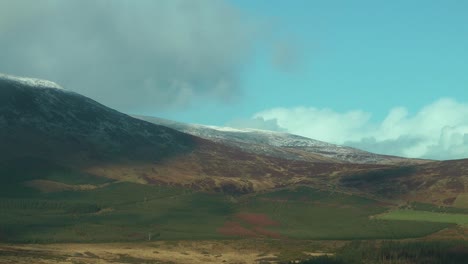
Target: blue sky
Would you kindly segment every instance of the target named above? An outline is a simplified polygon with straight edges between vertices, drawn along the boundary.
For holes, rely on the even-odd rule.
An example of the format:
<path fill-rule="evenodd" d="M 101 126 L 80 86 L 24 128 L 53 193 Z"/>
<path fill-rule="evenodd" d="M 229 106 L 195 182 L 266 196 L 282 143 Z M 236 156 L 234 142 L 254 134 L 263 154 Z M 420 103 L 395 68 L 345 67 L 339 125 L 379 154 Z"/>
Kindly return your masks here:
<path fill-rule="evenodd" d="M 248 14 L 271 23 L 269 41 L 285 42 L 295 64 L 285 71 L 272 64 L 272 43 L 258 43 L 254 55 L 244 66 L 241 77 L 242 95 L 238 101 L 227 104 L 212 101 L 193 105 L 190 109 L 159 114 L 168 118 L 182 121 L 216 125 L 255 126 L 255 122 L 247 121 L 253 117 L 277 121 L 280 130 L 336 143 L 349 145 L 375 152 L 413 157 L 423 157 L 443 159 L 468 157 L 468 120 L 464 117 L 468 98 L 468 15 L 468 1 L 319 1 L 297 0 L 293 1 L 243 0 L 231 0 L 234 5 Z M 389 122 L 401 110 L 405 113 L 389 127 Z M 351 112 L 358 112 L 360 116 L 355 119 L 346 116 Z M 334 115 L 336 121 L 326 125 L 330 115 Z M 349 120 L 353 120 L 354 124 L 339 126 Z M 289 119 L 304 120 L 297 123 L 291 123 Z M 301 114 L 297 113 L 297 108 L 304 108 Z M 451 114 L 451 119 L 442 117 Z M 313 121 L 321 124 L 310 125 Z M 266 128 L 259 123 L 258 128 Z"/>
<path fill-rule="evenodd" d="M 242 98 L 231 104 L 213 102 L 194 104 L 193 108 L 165 113 L 154 113 L 186 122 L 207 123 L 220 126 L 236 117 L 248 117 L 261 110 L 277 107 L 312 106 L 323 108 L 331 108 L 338 111 L 361 109 L 372 112 L 374 119 L 383 119 L 394 106 L 406 106 L 411 113 L 442 97 L 451 97 L 464 102 L 468 101 L 467 87 L 468 83 L 467 65 L 468 57 L 468 1 L 318 1 L 300 0 L 290 1 L 232 0 L 233 4 L 250 15 L 272 21 L 273 27 L 279 31 L 276 37 L 281 41 L 289 41 L 300 57 L 298 68 L 288 72 L 280 71 L 271 64 L 270 54 L 261 48 L 270 49 L 267 45 L 260 46 L 254 57 L 245 65 L 242 76 Z"/>
<path fill-rule="evenodd" d="M 356 0 L 351 1 L 317 0 L 143 0 L 136 1 L 115 0 L 5 0 L 0 2 L 0 72 L 47 79 L 126 113 L 151 115 L 184 122 L 224 126 L 244 127 L 284 131 L 338 144 L 348 145 L 379 153 L 404 156 L 441 159 L 468 158 L 468 15 L 468 2 L 460 0 L 414 0 L 410 1 Z"/>

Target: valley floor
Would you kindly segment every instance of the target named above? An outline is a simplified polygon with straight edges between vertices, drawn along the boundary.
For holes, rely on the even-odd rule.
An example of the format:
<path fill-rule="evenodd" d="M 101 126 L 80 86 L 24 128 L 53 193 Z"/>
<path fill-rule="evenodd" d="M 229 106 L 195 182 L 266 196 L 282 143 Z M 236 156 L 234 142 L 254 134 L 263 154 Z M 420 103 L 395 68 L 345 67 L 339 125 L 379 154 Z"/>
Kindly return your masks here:
<path fill-rule="evenodd" d="M 50 264 L 79 264 L 136 263 L 238 263 L 277 263 L 282 254 L 278 248 L 269 246 L 265 243 L 252 240 L 233 240 L 229 241 L 176 241 L 137 243 L 88 244 L 49 244 L 43 245 L 23 244 L 19 245 L 5 244 L 0 244 L 0 263 L 27 263 Z M 326 255 L 321 252 L 302 252 L 311 256 Z"/>
<path fill-rule="evenodd" d="M 0 264 L 20 263 L 49 264 L 184 264 L 188 263 L 195 264 L 210 263 L 243 264 L 293 263 L 310 264 L 378 263 L 386 264 L 391 263 L 419 264 L 436 263 L 451 264 L 468 263 L 468 233 L 449 228 L 429 236 L 417 239 L 391 240 L 357 240 L 353 241 L 327 240 L 240 239 L 226 240 L 182 241 L 163 241 L 132 243 L 96 243 L 26 244 L 0 244 Z"/>

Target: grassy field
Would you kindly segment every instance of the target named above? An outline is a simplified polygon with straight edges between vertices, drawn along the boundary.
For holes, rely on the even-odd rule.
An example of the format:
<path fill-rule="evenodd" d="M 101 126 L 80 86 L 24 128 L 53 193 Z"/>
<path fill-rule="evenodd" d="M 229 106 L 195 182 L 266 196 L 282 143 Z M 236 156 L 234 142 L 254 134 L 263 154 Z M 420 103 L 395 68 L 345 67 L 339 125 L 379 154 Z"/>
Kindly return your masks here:
<path fill-rule="evenodd" d="M 227 215 L 231 213 L 231 207 L 221 195 L 184 192 L 178 189 L 166 187 L 162 188 L 128 183 L 116 183 L 103 188 L 89 191 L 52 193 L 39 195 L 41 200 L 33 199 L 8 199 L 0 204 L 0 231 L 1 237 L 14 242 L 76 242 L 93 241 L 97 242 L 122 241 L 146 241 L 151 235 L 151 239 L 192 239 L 203 238 L 208 239 L 221 237 L 213 227 L 222 225 Z"/>
<path fill-rule="evenodd" d="M 409 208 L 405 208 L 407 209 L 411 209 L 419 211 L 425 211 L 432 212 L 445 213 L 466 214 L 468 214 L 468 208 L 458 207 L 438 206 L 430 204 L 424 203 L 414 202 L 410 204 Z"/>
<path fill-rule="evenodd" d="M 409 209 L 404 210 L 398 209 L 400 210 L 394 210 L 382 215 L 378 216 L 379 219 L 386 220 L 393 220 L 416 221 L 421 221 L 443 223 L 451 223 L 460 225 L 464 226 L 468 226 L 468 214 L 453 213 L 431 212 L 427 211 L 407 210 Z"/>
<path fill-rule="evenodd" d="M 466 193 L 462 193 L 458 195 L 454 203 L 455 206 L 464 208 L 468 208 L 468 194 Z"/>
<path fill-rule="evenodd" d="M 381 242 L 363 241 L 349 243 L 336 250 L 335 254 L 331 256 L 323 256 L 315 257 L 302 261 L 301 264 L 360 264 L 364 263 L 385 264 L 391 263 L 412 264 L 463 264 L 467 263 L 468 255 L 468 243 L 465 241 L 431 241 L 427 242 L 415 241 L 408 242 L 388 241 Z"/>
<path fill-rule="evenodd" d="M 271 228 L 286 237 L 301 239 L 365 239 L 388 238 L 394 239 L 423 236 L 441 229 L 449 225 L 442 223 L 433 223 L 417 221 L 407 221 L 370 219 L 370 215 L 381 213 L 386 210 L 386 206 L 369 199 L 337 193 L 323 192 L 304 187 L 293 190 L 287 190 L 260 195 L 248 200 L 242 209 L 265 214 L 281 224 Z"/>
<path fill-rule="evenodd" d="M 286 241 L 253 239 L 243 240 L 180 241 L 162 241 L 143 243 L 107 243 L 89 244 L 83 243 L 67 244 L 24 245 L 16 244 L 0 244 L 0 263 L 34 263 L 47 264 L 70 263 L 92 264 L 131 263 L 170 263 L 174 264 L 191 263 L 197 264 L 214 263 L 237 263 L 252 264 L 265 263 L 288 264 L 292 263 L 313 264 L 361 264 L 365 263 L 380 264 L 398 263 L 403 264 L 465 264 L 468 257 L 468 242 L 460 240 L 445 241 L 314 241 L 290 240 Z"/>
<path fill-rule="evenodd" d="M 163 187 L 143 185 L 131 183 L 114 183 L 105 187 L 87 191 L 68 191 L 52 193 L 37 193 L 34 197 L 20 198 L 5 197 L 0 200 L 0 240 L 4 242 L 37 243 L 66 242 L 105 242 L 192 239 L 212 239 L 254 237 L 306 239 L 359 239 L 416 237 L 430 234 L 450 225 L 446 223 L 438 223 L 415 221 L 373 220 L 368 217 L 383 212 L 387 208 L 373 200 L 341 194 L 318 191 L 310 188 L 301 188 L 245 197 L 233 197 L 221 194 L 195 192 L 172 187 Z"/>
<path fill-rule="evenodd" d="M 373 215 L 381 214 L 389 209 L 389 205 L 365 198 L 336 192 L 322 191 L 307 187 L 279 190 L 254 195 L 236 196 L 220 193 L 208 193 L 168 186 L 155 186 L 113 181 L 46 163 L 28 161 L 31 166 L 19 166 L 15 163 L 0 164 L 0 242 L 31 243 L 77 242 L 108 242 L 170 240 L 186 239 L 190 240 L 238 238 L 311 239 L 333 240 L 338 239 L 394 239 L 416 237 L 427 235 L 463 221 L 463 215 L 452 214 L 453 220 L 437 221 L 427 221 L 428 214 L 409 218 L 397 212 L 374 220 Z M 27 186 L 25 182 L 38 179 L 70 185 L 88 184 L 97 187 L 93 189 L 42 192 Z"/>

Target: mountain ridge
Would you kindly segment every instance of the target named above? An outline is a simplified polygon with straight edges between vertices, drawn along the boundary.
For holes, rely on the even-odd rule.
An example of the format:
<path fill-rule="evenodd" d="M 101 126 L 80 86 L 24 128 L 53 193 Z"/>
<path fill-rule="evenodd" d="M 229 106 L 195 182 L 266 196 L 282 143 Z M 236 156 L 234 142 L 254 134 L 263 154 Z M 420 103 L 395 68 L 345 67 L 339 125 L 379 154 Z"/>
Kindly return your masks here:
<path fill-rule="evenodd" d="M 255 129 L 241 129 L 226 127 L 222 127 L 183 123 L 155 117 L 132 115 L 135 117 L 156 124 L 167 126 L 180 131 L 186 133 L 243 150 L 251 153 L 295 160 L 330 162 L 336 162 L 366 164 L 376 164 L 389 165 L 398 164 L 402 165 L 426 163 L 430 161 L 419 159 L 413 159 L 394 156 L 377 154 L 350 147 L 333 144 L 289 133 Z"/>
<path fill-rule="evenodd" d="M 72 168 L 80 173 L 120 181 L 163 186 L 176 186 L 198 190 L 221 192 L 236 195 L 302 185 L 320 189 L 375 196 L 380 196 L 384 199 L 409 199 L 438 204 L 450 205 L 458 199 L 468 185 L 468 160 L 417 163 L 361 164 L 339 161 L 314 153 L 307 153 L 299 148 L 305 146 L 300 140 L 311 140 L 293 136 L 291 141 L 300 147 L 290 148 L 291 144 L 273 137 L 273 142 L 281 146 L 254 145 L 251 140 L 267 140 L 271 139 L 254 134 L 252 139 L 244 136 L 253 132 L 241 132 L 243 144 L 238 141 L 218 142 L 187 134 L 168 127 L 137 119 L 107 107 L 91 99 L 76 93 L 52 87 L 35 87 L 33 83 L 0 78 L 0 147 L 0 162 L 13 165 L 15 160 L 44 159 L 49 163 Z M 48 179 L 33 175 L 27 179 L 63 186 L 59 182 L 53 183 Z M 439 196 L 431 198 L 426 194 L 438 189 L 443 190 Z M 294 158 L 276 157 L 270 154 L 272 150 L 281 155 L 285 153 Z M 8 182 L 13 181 L 6 172 L 0 176 Z M 202 127 L 202 131 L 214 132 L 212 128 Z M 261 150 L 251 149 L 243 150 L 252 145 Z M 329 147 L 328 143 L 311 142 Z M 17 166 L 29 166 L 18 161 Z M 267 133 L 276 136 L 286 134 Z M 238 136 L 239 130 L 232 135 Z M 224 129 L 226 133 L 233 130 Z"/>
<path fill-rule="evenodd" d="M 120 156 L 137 156 L 141 158 L 147 155 L 151 158 L 159 157 L 158 152 L 149 148 L 151 146 L 158 148 L 163 152 L 182 151 L 190 148 L 194 143 L 194 137 L 169 128 L 155 125 L 132 118 L 127 115 L 107 107 L 91 99 L 74 92 L 66 90 L 51 82 L 34 79 L 5 77 L 1 76 L 0 81 L 0 142 L 4 149 L 8 149 L 8 155 L 23 156 L 40 149 L 43 151 L 34 155 L 45 155 L 66 162 L 69 158 L 73 162 L 99 160 L 111 160 Z M 177 142 L 181 144 L 172 144 L 169 148 L 170 142 Z"/>

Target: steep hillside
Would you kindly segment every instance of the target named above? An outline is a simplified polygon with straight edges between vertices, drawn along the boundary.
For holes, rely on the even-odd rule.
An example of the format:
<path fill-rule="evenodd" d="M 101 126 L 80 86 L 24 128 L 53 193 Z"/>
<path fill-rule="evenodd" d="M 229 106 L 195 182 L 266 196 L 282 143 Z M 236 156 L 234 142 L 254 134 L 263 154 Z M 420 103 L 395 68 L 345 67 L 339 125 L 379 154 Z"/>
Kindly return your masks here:
<path fill-rule="evenodd" d="M 287 134 L 252 130 L 241 131 L 180 124 L 164 124 L 211 140 L 182 133 L 173 129 L 139 120 L 106 107 L 84 96 L 68 91 L 53 83 L 40 80 L 1 75 L 0 82 L 0 163 L 34 168 L 18 176 L 18 168 L 9 168 L 2 173 L 1 178 L 15 177 L 27 181 L 29 185 L 42 188 L 76 188 L 60 184 L 69 184 L 66 179 L 47 176 L 47 171 L 56 172 L 72 169 L 74 175 L 92 175 L 120 181 L 128 181 L 147 184 L 184 186 L 193 189 L 212 190 L 238 194 L 302 184 L 324 189 L 333 189 L 392 199 L 416 200 L 449 205 L 456 203 L 463 205 L 467 174 L 467 161 L 434 162 L 420 165 L 391 166 L 378 163 L 386 163 L 387 157 Z M 360 156 L 364 152 L 363 164 L 349 163 Z M 305 154 L 304 148 L 315 148 L 317 152 Z M 338 153 L 349 153 L 344 155 L 356 155 L 352 159 L 344 158 Z M 330 157 L 324 157 L 319 151 L 333 153 Z M 376 157 L 372 162 L 364 157 Z M 399 158 L 389 157 L 393 161 Z M 33 173 L 39 170 L 43 173 Z"/>
<path fill-rule="evenodd" d="M 240 149 L 179 132 L 175 130 L 136 119 L 106 107 L 84 96 L 66 90 L 54 83 L 46 81 L 1 75 L 0 81 L 0 160 L 7 164 L 30 165 L 21 162 L 39 164 L 38 160 L 53 164 L 47 167 L 53 169 L 56 165 L 69 167 L 84 173 L 120 180 L 149 184 L 178 185 L 199 189 L 217 190 L 235 193 L 243 193 L 290 185 L 307 178 L 316 184 L 326 185 L 320 177 L 345 171 L 358 171 L 377 167 L 373 165 L 362 165 L 331 163 L 329 159 L 319 156 L 315 159 L 309 156 L 308 161 L 298 160 L 288 160 L 245 152 Z M 10 177 L 6 173 L 1 177 Z M 35 180 L 28 176 L 28 180 Z"/>
<path fill-rule="evenodd" d="M 384 164 L 388 165 L 395 164 L 418 164 L 428 162 L 424 160 L 410 159 L 372 153 L 349 147 L 332 144 L 321 141 L 287 133 L 252 129 L 237 129 L 225 127 L 208 126 L 182 123 L 153 117 L 141 116 L 134 117 L 156 124 L 163 125 L 190 134 L 223 144 L 238 148 L 244 151 L 256 154 L 265 155 L 285 159 L 309 161 L 335 162 L 365 164 Z"/>
<path fill-rule="evenodd" d="M 41 80 L 0 75 L 0 143 L 1 149 L 0 158 L 5 159 L 28 156 L 46 158 L 74 165 L 81 164 L 85 165 L 108 161 L 114 161 L 122 159 L 151 160 L 156 160 L 188 151 L 194 147 L 194 138 L 190 136 L 168 128 L 151 124 L 135 119 L 104 106 L 84 96 L 66 90 L 54 83 Z"/>

